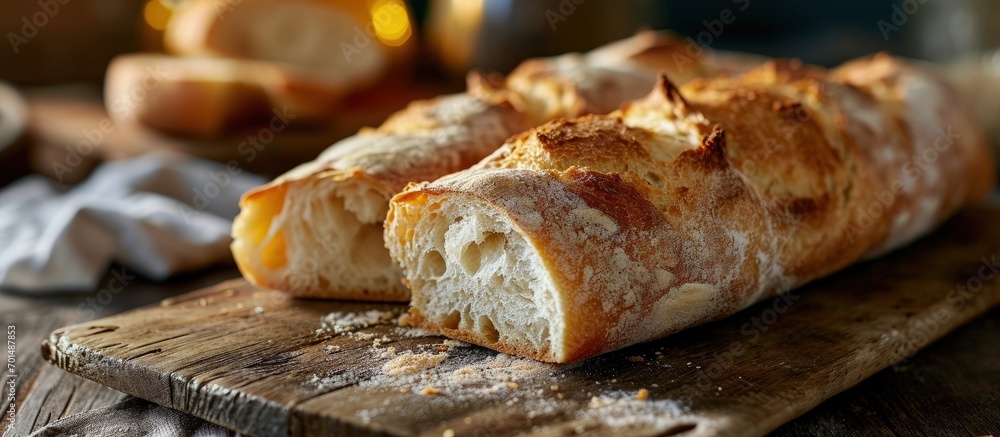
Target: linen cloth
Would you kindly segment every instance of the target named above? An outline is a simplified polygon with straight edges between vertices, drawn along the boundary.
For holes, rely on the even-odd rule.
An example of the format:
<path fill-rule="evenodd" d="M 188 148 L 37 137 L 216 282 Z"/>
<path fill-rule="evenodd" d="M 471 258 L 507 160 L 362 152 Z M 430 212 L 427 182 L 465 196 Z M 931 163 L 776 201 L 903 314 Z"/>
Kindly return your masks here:
<path fill-rule="evenodd" d="M 150 279 L 161 280 L 175 274 L 231 260 L 229 249 L 232 219 L 238 212 L 238 199 L 242 193 L 267 181 L 232 164 L 226 165 L 178 154 L 154 153 L 123 161 L 105 163 L 79 185 L 63 190 L 55 183 L 39 175 L 26 176 L 0 191 L 0 288 L 33 293 L 60 291 L 92 292 L 113 261 Z"/>

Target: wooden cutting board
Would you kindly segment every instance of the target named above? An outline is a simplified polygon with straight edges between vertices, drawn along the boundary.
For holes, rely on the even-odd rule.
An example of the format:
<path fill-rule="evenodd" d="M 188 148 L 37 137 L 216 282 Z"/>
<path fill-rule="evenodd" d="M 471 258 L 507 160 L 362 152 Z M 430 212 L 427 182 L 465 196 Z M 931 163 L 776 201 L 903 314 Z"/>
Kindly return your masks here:
<path fill-rule="evenodd" d="M 295 300 L 236 280 L 116 316 L 56 330 L 43 345 L 43 356 L 60 367 L 122 391 L 255 436 L 362 434 L 367 435 L 558 435 L 578 433 L 597 435 L 762 435 L 887 366 L 900 362 L 923 346 L 1000 302 L 1000 279 L 993 279 L 1000 240 L 1000 209 L 982 208 L 965 210 L 936 233 L 907 248 L 751 308 L 725 320 L 572 365 L 550 365 L 508 356 L 396 325 L 395 315 L 405 309 L 400 305 Z"/>

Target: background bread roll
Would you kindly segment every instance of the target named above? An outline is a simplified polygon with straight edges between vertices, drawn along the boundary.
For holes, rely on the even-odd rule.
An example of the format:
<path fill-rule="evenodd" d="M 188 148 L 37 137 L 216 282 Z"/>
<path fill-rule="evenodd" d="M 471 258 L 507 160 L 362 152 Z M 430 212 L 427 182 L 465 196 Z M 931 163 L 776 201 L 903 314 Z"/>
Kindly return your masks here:
<path fill-rule="evenodd" d="M 117 56 L 110 64 L 105 79 L 105 102 L 109 115 L 118 123 L 138 123 L 169 134 L 192 137 L 214 137 L 241 127 L 265 125 L 275 110 L 291 114 L 301 122 L 327 120 L 349 91 L 330 81 L 293 68 L 267 62 L 213 58 L 182 58 L 162 55 L 137 54 Z"/>
<path fill-rule="evenodd" d="M 553 362 L 570 362 L 659 337 L 736 312 L 760 300 L 900 246 L 932 230 L 958 208 L 982 198 L 994 184 L 994 167 L 980 129 L 946 86 L 934 76 L 882 54 L 849 63 L 828 73 L 779 60 L 739 77 L 695 80 L 679 90 L 664 79 L 648 97 L 609 115 L 555 121 L 514 138 L 477 167 L 409 189 L 393 198 L 386 224 L 386 244 L 402 267 L 413 294 L 411 312 L 414 325 L 505 352 Z"/>
<path fill-rule="evenodd" d="M 669 35 L 647 32 L 583 55 L 571 54 L 555 58 L 527 61 L 506 79 L 473 75 L 467 93 L 414 103 L 376 129 L 367 129 L 330 147 L 320 157 L 245 195 L 233 229 L 233 254 L 244 276 L 254 284 L 286 291 L 298 296 L 347 299 L 406 301 L 410 296 L 382 241 L 382 225 L 390 198 L 411 182 L 428 181 L 471 166 L 495 150 L 509 136 L 555 117 L 572 117 L 591 112 L 611 112 L 622 103 L 645 94 L 655 81 L 659 70 L 666 69 L 685 79 L 727 73 L 757 60 L 716 62 L 716 56 Z"/>
<path fill-rule="evenodd" d="M 216 57 L 268 61 L 285 66 L 295 66 L 310 75 L 323 78 L 337 88 L 348 89 L 372 83 L 381 76 L 388 64 L 386 54 L 381 44 L 371 42 L 361 47 L 353 47 L 358 33 L 364 35 L 363 25 L 352 16 L 320 1 L 302 0 L 188 0 L 176 11 L 165 33 L 165 42 L 170 50 L 182 56 L 197 57 Z"/>

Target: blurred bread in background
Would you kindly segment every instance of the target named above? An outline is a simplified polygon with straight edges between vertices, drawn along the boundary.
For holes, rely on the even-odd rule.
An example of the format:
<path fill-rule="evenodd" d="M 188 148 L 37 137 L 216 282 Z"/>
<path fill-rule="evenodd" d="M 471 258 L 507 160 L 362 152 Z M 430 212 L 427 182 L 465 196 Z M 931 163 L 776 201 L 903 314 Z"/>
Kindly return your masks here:
<path fill-rule="evenodd" d="M 119 56 L 110 63 L 106 76 L 105 102 L 108 113 L 116 123 L 140 123 L 161 132 L 182 136 L 214 136 L 241 126 L 253 125 L 261 113 L 269 112 L 270 100 L 266 90 L 266 83 L 274 80 L 271 66 L 254 62 L 217 59 L 192 59 L 143 54 Z"/>
<path fill-rule="evenodd" d="M 138 123 L 161 132 L 179 136 L 198 137 L 216 137 L 225 133 L 267 123 L 275 108 L 293 114 L 299 123 L 327 121 L 350 91 L 335 82 L 268 62 L 213 58 L 186 58 L 150 54 L 121 55 L 110 64 L 106 77 L 105 102 L 109 115 L 118 123 Z"/>
<path fill-rule="evenodd" d="M 170 53 L 156 52 L 157 45 L 146 45 L 152 52 L 117 55 L 108 65 L 104 79 L 103 104 L 93 97 L 57 91 L 36 96 L 31 103 L 33 137 L 38 145 L 33 162 L 36 171 L 70 184 L 81 180 L 102 160 L 121 159 L 159 149 L 169 149 L 232 164 L 257 173 L 274 176 L 313 158 L 330 144 L 366 126 L 375 125 L 410 101 L 449 91 L 446 83 L 414 80 L 413 67 L 417 46 L 410 9 L 403 0 L 192 0 L 180 1 L 152 0 L 146 3 L 157 14 L 143 16 L 144 24 Z"/>
<path fill-rule="evenodd" d="M 350 97 L 384 84 L 390 69 L 408 61 L 397 48 L 389 49 L 384 40 L 384 33 L 398 37 L 400 25 L 409 33 L 410 17 L 404 3 L 394 0 L 382 0 L 369 9 L 366 2 L 303 0 L 188 0 L 177 5 L 165 27 L 164 42 L 173 55 L 155 54 L 122 55 L 111 61 L 105 79 L 105 105 L 110 116 L 118 123 L 140 126 L 178 137 L 207 139 L 218 138 L 256 126 L 265 126 L 276 109 L 294 115 L 294 128 L 324 130 L 351 105 L 345 103 Z M 403 104 L 391 103 L 390 111 Z"/>
<path fill-rule="evenodd" d="M 344 89 L 356 88 L 376 81 L 385 70 L 387 59 L 385 51 L 378 43 L 369 43 L 363 47 L 352 47 L 357 30 L 362 30 L 364 24 L 346 12 L 314 0 L 247 0 L 237 3 L 225 0 L 188 0 L 175 12 L 165 32 L 165 42 L 168 49 L 181 56 L 205 56 L 268 61 L 298 69 L 304 73 L 327 81 L 329 86 Z"/>
<path fill-rule="evenodd" d="M 23 99 L 16 89 L 0 81 L 0 187 L 28 173 L 27 159 L 27 150 L 25 137 L 28 115 L 27 107 Z"/>

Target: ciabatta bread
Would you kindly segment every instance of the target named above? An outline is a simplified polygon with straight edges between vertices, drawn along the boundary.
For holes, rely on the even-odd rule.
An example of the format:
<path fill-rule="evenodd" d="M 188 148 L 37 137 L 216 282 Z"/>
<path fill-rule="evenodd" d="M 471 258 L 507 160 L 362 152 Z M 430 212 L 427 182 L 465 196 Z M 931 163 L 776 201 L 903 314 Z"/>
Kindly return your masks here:
<path fill-rule="evenodd" d="M 510 136 L 555 117 L 573 117 L 592 112 L 606 113 L 647 92 L 662 69 L 686 78 L 727 73 L 734 69 L 745 68 L 748 62 L 717 62 L 715 57 L 670 36 L 648 32 L 587 54 L 573 54 L 527 62 L 504 80 L 472 75 L 469 92 L 417 103 L 390 118 L 379 129 L 367 129 L 330 147 L 317 159 L 244 196 L 233 230 L 233 254 L 245 278 L 258 285 L 286 291 L 298 296 L 347 299 L 408 301 L 410 291 L 402 284 L 399 268 L 392 262 L 382 240 L 382 226 L 390 198 L 411 182 L 428 181 L 470 167 L 500 146 Z"/>
<path fill-rule="evenodd" d="M 649 96 L 609 115 L 555 121 L 515 137 L 478 166 L 431 183 L 415 185 L 393 198 L 385 227 L 386 246 L 402 267 L 413 294 L 411 314 L 416 326 L 505 352 L 553 362 L 570 362 L 659 337 L 733 313 L 760 300 L 900 246 L 932 230 L 959 207 L 979 200 L 994 183 L 994 169 L 980 129 L 938 78 L 884 55 L 850 63 L 830 72 L 778 61 L 738 77 L 694 81 L 678 89 L 664 79 Z"/>

